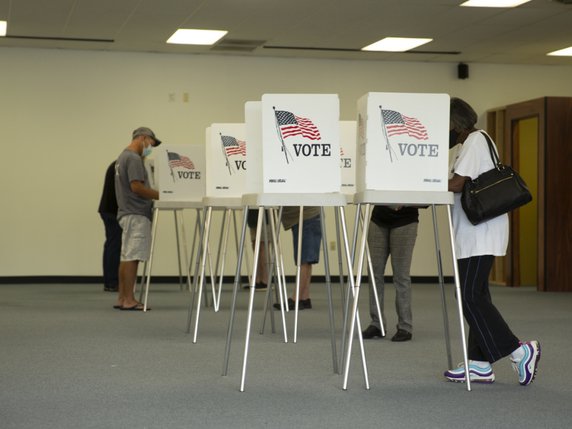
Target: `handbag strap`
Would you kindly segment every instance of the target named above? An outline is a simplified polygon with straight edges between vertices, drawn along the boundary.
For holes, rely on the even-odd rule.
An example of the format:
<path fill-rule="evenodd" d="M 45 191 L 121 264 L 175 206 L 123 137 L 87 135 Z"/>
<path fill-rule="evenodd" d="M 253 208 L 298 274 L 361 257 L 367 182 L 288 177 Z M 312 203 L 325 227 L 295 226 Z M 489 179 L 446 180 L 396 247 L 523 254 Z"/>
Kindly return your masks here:
<path fill-rule="evenodd" d="M 501 162 L 495 149 L 492 141 L 488 134 L 482 131 L 480 131 L 483 136 L 485 137 L 489 150 L 493 164 L 495 168 L 500 169 L 504 167 Z"/>

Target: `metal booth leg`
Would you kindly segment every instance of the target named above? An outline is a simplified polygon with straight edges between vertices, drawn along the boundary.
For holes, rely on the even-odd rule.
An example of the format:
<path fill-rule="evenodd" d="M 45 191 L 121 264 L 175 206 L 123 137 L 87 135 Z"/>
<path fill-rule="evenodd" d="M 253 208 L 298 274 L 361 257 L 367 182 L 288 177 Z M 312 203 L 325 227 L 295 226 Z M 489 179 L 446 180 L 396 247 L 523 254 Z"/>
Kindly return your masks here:
<path fill-rule="evenodd" d="M 145 269 L 146 284 L 145 287 L 143 312 L 147 312 L 148 295 L 150 283 L 150 277 L 152 265 L 156 235 L 159 213 L 160 212 L 158 208 L 154 208 L 154 213 L 152 225 L 152 232 L 151 247 L 148 264 L 145 264 L 146 271 Z"/>
<path fill-rule="evenodd" d="M 333 366 L 333 371 L 335 374 L 339 374 L 338 361 L 336 346 L 335 327 L 333 304 L 332 296 L 329 258 L 327 244 L 327 238 L 325 222 L 325 212 L 324 207 L 321 207 L 321 219 L 322 239 L 322 243 L 324 258 L 324 265 L 326 281 L 326 287 L 329 312 L 329 319 L 331 343 Z"/>
<path fill-rule="evenodd" d="M 451 210 L 451 206 L 447 204 L 447 211 L 451 244 L 453 261 L 456 295 L 457 299 L 458 311 L 463 353 L 465 370 L 465 377 L 467 390 L 471 392 L 471 385 L 469 373 L 469 369 L 466 337 L 465 333 L 463 309 L 462 306 L 462 299 L 459 276 L 455 246 L 454 232 L 452 221 Z"/>
<path fill-rule="evenodd" d="M 297 262 L 296 260 L 296 278 L 295 301 L 295 309 L 294 326 L 293 343 L 297 342 L 298 321 L 299 303 L 299 294 L 300 284 L 301 264 L 302 243 L 303 235 L 303 214 L 304 206 L 300 206 L 299 210 L 298 237 Z"/>
<path fill-rule="evenodd" d="M 207 257 L 208 242 L 209 238 L 211 217 L 212 217 L 212 207 L 208 207 L 205 217 L 204 236 L 204 240 L 202 248 L 203 252 L 201 259 L 201 268 L 199 276 L 198 287 L 198 294 L 193 339 L 192 343 L 196 343 L 197 339 L 198 331 L 198 327 L 200 314 L 200 310 L 205 270 L 205 264 Z"/>
<path fill-rule="evenodd" d="M 259 209 L 258 214 L 257 225 L 253 263 L 252 277 L 250 282 L 249 295 L 249 299 L 247 319 L 246 336 L 245 341 L 243 361 L 240 391 L 243 392 L 244 390 L 249 347 L 253 308 L 254 303 L 255 285 L 255 277 L 257 269 L 258 259 L 260 247 L 260 242 L 263 218 L 264 218 L 264 210 Z"/>
<path fill-rule="evenodd" d="M 364 378 L 366 389 L 369 389 L 369 382 L 367 370 L 367 364 L 365 358 L 365 352 L 363 346 L 363 341 L 358 311 L 358 306 L 361 278 L 363 267 L 364 258 L 369 222 L 364 222 L 358 260 L 358 265 L 356 271 L 356 280 L 353 289 L 353 297 L 349 331 L 347 343 L 347 350 L 345 362 L 343 386 L 343 390 L 347 390 L 347 386 L 349 373 L 349 368 L 351 357 L 352 345 L 356 322 L 358 326 L 357 331 L 360 347 L 362 359 L 362 364 L 364 371 Z M 371 205 L 366 203 L 364 219 L 369 219 Z"/>
<path fill-rule="evenodd" d="M 450 339 L 449 322 L 446 299 L 444 287 L 444 281 L 441 250 L 438 229 L 436 208 L 434 204 L 432 206 L 432 214 L 434 234 L 435 239 L 436 255 L 438 271 L 440 291 L 441 295 L 443 318 L 444 332 L 448 366 L 448 368 L 453 368 Z"/>
<path fill-rule="evenodd" d="M 229 360 L 232 336 L 235 316 L 237 296 L 241 281 L 241 274 L 242 260 L 244 252 L 244 246 L 247 227 L 247 222 L 248 206 L 245 206 L 243 210 L 243 220 L 242 229 L 239 248 L 237 250 L 237 269 L 236 267 L 232 296 L 228 326 L 227 331 L 227 335 L 223 365 L 222 376 L 226 376 L 228 373 Z"/>

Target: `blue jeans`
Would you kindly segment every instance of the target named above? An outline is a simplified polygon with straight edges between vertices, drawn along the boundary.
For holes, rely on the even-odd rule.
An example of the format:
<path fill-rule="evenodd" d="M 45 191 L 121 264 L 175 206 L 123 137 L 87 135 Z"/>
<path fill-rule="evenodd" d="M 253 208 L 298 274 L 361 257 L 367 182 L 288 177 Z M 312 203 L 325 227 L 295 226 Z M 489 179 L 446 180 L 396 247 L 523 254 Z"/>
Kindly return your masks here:
<path fill-rule="evenodd" d="M 320 246 L 322 237 L 321 222 L 320 214 L 317 216 L 303 221 L 302 238 L 302 246 L 301 263 L 315 264 L 319 262 Z M 292 227 L 294 252 L 294 262 L 297 263 L 298 239 L 299 224 L 297 224 Z"/>

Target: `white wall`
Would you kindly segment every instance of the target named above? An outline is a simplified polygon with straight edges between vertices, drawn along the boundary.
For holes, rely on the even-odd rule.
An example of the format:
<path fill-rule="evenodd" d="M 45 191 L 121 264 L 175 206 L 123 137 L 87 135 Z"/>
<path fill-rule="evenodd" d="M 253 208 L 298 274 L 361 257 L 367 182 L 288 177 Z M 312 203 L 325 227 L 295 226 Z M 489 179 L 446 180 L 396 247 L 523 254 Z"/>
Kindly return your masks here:
<path fill-rule="evenodd" d="M 544 96 L 572 96 L 572 88 L 569 83 L 572 66 L 522 66 L 471 64 L 469 80 L 456 79 L 456 64 L 432 63 L 286 59 L 212 56 L 0 48 L 0 136 L 2 147 L 0 233 L 0 276 L 101 275 L 101 253 L 104 231 L 97 210 L 105 168 L 130 141 L 130 131 L 142 125 L 151 127 L 163 141 L 174 144 L 202 143 L 205 127 L 213 122 L 242 122 L 244 101 L 259 100 L 263 93 L 338 93 L 341 101 L 341 120 L 355 120 L 356 100 L 368 91 L 441 92 L 464 98 L 480 113 L 491 108 Z M 414 257 L 413 275 L 436 275 L 431 210 L 424 210 Z M 171 216 L 164 215 L 159 228 L 159 240 L 154 273 L 158 275 L 176 274 L 174 230 Z M 443 213 L 439 211 L 445 259 L 450 259 Z M 232 275 L 233 252 L 229 252 L 226 273 Z M 285 252 L 290 268 L 291 262 L 289 247 Z M 188 213 L 188 232 L 194 218 Z M 446 273 L 451 273 L 451 264 L 447 261 Z M 334 239 L 334 229 L 330 228 L 330 241 Z M 289 234 L 284 241 L 290 246 Z"/>

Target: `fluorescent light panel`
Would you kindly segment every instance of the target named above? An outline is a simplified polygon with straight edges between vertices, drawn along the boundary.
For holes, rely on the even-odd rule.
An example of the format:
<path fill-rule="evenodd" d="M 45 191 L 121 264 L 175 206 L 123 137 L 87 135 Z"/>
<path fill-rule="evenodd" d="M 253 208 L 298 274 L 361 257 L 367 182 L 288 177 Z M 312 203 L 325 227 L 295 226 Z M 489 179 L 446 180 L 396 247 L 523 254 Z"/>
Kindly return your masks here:
<path fill-rule="evenodd" d="M 167 43 L 174 44 L 206 45 L 212 45 L 228 33 L 227 31 L 215 30 L 186 29 L 178 29 L 167 41 Z"/>
<path fill-rule="evenodd" d="M 6 36 L 7 30 L 7 21 L 0 21 L 0 37 Z"/>
<path fill-rule="evenodd" d="M 414 48 L 427 43 L 433 40 L 429 38 L 409 38 L 391 37 L 387 37 L 374 43 L 364 47 L 360 50 L 367 51 L 378 51 L 401 52 L 407 51 Z"/>
<path fill-rule="evenodd" d="M 516 7 L 522 4 L 529 2 L 531 0 L 469 0 L 459 5 L 466 7 L 494 7 L 501 8 Z"/>
<path fill-rule="evenodd" d="M 567 48 L 566 48 L 548 53 L 547 55 L 552 56 L 572 56 L 572 46 Z"/>

